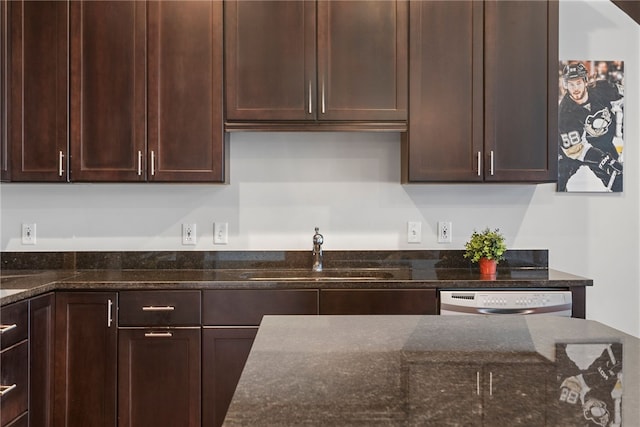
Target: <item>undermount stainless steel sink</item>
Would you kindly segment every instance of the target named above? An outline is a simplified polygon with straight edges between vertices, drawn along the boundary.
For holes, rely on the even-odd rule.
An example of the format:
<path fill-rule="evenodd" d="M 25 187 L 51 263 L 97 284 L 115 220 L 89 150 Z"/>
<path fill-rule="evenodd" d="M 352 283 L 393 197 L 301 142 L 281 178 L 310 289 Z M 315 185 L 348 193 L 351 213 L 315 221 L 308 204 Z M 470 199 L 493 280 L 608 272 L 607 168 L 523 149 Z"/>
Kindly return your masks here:
<path fill-rule="evenodd" d="M 316 280 L 331 281 L 350 280 L 348 281 L 359 280 L 377 280 L 392 279 L 395 275 L 388 271 L 372 269 L 327 269 L 318 272 L 309 270 L 299 269 L 286 269 L 282 270 L 263 270 L 249 271 L 239 274 L 243 280 L 258 281 L 266 281 L 270 280 L 285 281 L 311 281 Z"/>

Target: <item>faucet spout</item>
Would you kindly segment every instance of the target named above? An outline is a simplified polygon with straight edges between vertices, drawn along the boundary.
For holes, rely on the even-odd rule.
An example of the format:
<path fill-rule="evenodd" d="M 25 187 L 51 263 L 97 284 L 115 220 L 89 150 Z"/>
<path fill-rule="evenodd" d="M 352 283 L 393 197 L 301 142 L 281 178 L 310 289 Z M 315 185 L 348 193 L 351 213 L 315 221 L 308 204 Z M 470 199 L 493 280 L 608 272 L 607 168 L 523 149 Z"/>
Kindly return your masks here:
<path fill-rule="evenodd" d="M 313 260 L 312 271 L 318 272 L 322 271 L 323 265 L 323 254 L 322 250 L 323 238 L 322 234 L 319 233 L 319 228 L 315 226 L 315 233 L 313 237 L 313 247 L 312 254 Z"/>

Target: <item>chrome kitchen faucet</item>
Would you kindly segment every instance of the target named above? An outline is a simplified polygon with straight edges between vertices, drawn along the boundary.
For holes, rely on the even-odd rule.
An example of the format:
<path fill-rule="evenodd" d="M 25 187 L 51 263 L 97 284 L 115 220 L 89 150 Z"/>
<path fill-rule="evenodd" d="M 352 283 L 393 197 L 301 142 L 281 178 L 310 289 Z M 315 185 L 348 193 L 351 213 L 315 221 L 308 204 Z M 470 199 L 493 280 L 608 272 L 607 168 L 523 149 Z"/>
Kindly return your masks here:
<path fill-rule="evenodd" d="M 323 265 L 323 255 L 322 251 L 323 237 L 319 232 L 319 228 L 315 226 L 315 233 L 313 237 L 313 252 L 312 250 L 313 262 L 312 271 L 318 272 L 322 271 Z"/>

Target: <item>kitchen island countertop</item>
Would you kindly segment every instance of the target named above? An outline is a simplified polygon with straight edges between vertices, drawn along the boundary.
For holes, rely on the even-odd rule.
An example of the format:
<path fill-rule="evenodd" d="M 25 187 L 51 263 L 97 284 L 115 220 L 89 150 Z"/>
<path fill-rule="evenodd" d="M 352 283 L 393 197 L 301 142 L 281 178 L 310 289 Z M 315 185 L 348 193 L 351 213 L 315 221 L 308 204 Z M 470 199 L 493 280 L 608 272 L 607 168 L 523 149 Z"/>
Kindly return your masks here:
<path fill-rule="evenodd" d="M 435 425 L 433 419 L 449 421 L 446 425 L 465 425 L 464 413 L 471 408 L 472 416 L 484 417 L 486 426 L 491 411 L 509 415 L 509 425 L 561 425 L 557 407 L 560 389 L 556 379 L 556 343 L 621 343 L 623 351 L 622 364 L 623 375 L 622 414 L 623 425 L 632 425 L 640 419 L 640 340 L 594 321 L 550 316 L 374 316 L 265 316 L 261 325 L 225 420 L 225 426 L 318 425 L 365 425 L 372 426 Z M 523 400 L 510 396 L 501 402 L 501 380 L 518 372 L 518 366 L 524 366 L 525 382 L 535 384 L 540 381 L 548 393 L 542 397 L 547 409 L 525 407 L 534 401 L 533 392 Z M 463 392 L 473 397 L 477 392 L 484 409 L 475 408 L 462 396 L 438 396 L 459 380 L 458 373 L 472 370 L 469 388 Z M 480 371 L 492 370 L 491 394 L 480 387 Z M 530 420 L 539 411 L 545 422 Z M 498 375 L 501 366 L 507 366 L 506 374 Z M 551 372 L 549 377 L 535 372 Z M 487 409 L 489 405 L 498 405 L 498 409 Z M 447 367 L 455 367 L 447 374 Z M 610 408 L 613 422 L 614 410 Z"/>

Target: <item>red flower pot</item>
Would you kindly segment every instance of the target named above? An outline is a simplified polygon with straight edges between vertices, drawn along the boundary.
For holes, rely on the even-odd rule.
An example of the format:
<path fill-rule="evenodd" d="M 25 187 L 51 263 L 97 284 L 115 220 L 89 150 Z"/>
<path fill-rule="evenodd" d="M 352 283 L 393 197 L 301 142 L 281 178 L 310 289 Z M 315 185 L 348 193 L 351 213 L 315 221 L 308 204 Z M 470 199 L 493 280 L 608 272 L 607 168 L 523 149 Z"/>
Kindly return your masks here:
<path fill-rule="evenodd" d="M 481 276 L 482 275 L 495 275 L 496 273 L 497 264 L 496 260 L 492 259 L 488 259 L 483 257 L 484 258 L 480 258 L 478 262 Z"/>

